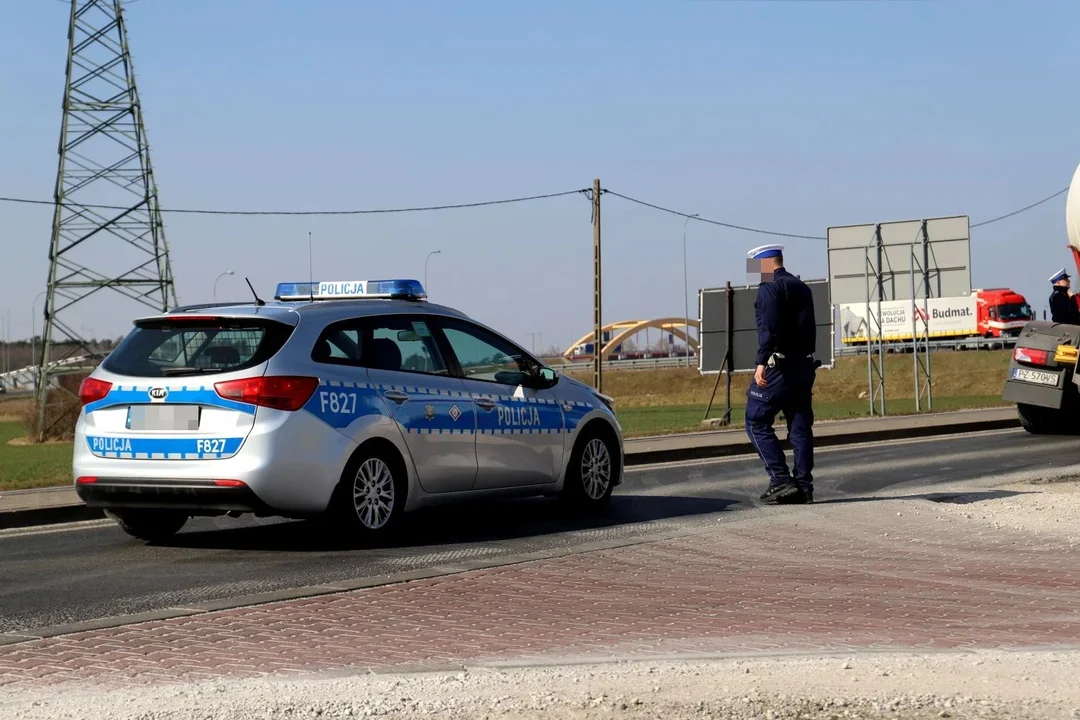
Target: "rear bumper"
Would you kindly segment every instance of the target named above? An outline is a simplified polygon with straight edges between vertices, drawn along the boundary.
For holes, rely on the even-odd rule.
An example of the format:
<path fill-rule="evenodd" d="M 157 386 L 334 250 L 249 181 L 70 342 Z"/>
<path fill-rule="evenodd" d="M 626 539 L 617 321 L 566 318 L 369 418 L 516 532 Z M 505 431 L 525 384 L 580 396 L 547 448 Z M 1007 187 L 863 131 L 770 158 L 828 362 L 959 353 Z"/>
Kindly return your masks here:
<path fill-rule="evenodd" d="M 235 455 L 218 459 L 146 459 L 103 457 L 94 454 L 87 445 L 85 419 L 81 416 L 76 429 L 72 468 L 74 477 L 95 477 L 98 481 L 88 485 L 76 484 L 76 492 L 89 505 L 97 507 L 165 507 L 194 511 L 269 511 L 272 507 L 278 515 L 293 517 L 313 515 L 325 510 L 344 466 L 356 446 L 348 437 L 324 424 L 309 413 L 294 413 L 260 408 L 254 425 Z M 227 479 L 243 482 L 245 489 L 214 486 L 214 479 Z"/>
<path fill-rule="evenodd" d="M 280 515 L 280 511 L 267 505 L 248 487 L 219 487 L 209 480 L 137 480 L 117 478 L 100 478 L 91 484 L 76 483 L 76 492 L 88 507 L 111 508 L 166 509 L 187 511 L 194 515 L 214 515 L 229 512 L 250 512 L 261 515 Z"/>
<path fill-rule="evenodd" d="M 1002 398 L 1006 401 L 1055 409 L 1061 409 L 1067 395 L 1075 395 L 1077 389 L 1072 380 L 1072 373 L 1068 367 L 1033 367 L 1025 366 L 1013 361 L 1010 365 Z M 1056 376 L 1056 385 L 1041 384 L 1013 378 L 1016 369 L 1025 370 L 1034 370 L 1040 373 L 1048 373 Z"/>

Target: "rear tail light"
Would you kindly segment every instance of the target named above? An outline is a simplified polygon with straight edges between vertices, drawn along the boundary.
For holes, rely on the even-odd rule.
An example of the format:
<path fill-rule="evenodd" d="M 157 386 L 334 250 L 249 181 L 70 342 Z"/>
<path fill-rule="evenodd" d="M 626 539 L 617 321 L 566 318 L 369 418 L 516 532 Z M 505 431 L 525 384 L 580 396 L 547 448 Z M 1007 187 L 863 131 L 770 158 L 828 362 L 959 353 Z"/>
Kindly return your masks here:
<path fill-rule="evenodd" d="M 109 393 L 112 387 L 111 383 L 87 376 L 80 385 L 79 394 L 80 401 L 83 406 L 104 399 Z"/>
<path fill-rule="evenodd" d="M 1050 353 L 1046 350 L 1025 348 L 1017 346 L 1014 350 L 1013 357 L 1015 361 L 1033 365 L 1050 366 Z"/>
<path fill-rule="evenodd" d="M 81 485 L 89 484 L 93 484 L 97 482 L 98 478 L 96 477 L 87 477 L 79 477 L 76 482 Z"/>
<path fill-rule="evenodd" d="M 318 378 L 306 377 L 264 376 L 216 383 L 214 387 L 218 395 L 228 400 L 281 410 L 292 411 L 300 409 L 311 397 L 319 383 Z"/>
<path fill-rule="evenodd" d="M 213 484 L 218 487 L 239 488 L 245 487 L 245 483 L 243 481 L 227 479 L 217 479 L 213 480 Z"/>

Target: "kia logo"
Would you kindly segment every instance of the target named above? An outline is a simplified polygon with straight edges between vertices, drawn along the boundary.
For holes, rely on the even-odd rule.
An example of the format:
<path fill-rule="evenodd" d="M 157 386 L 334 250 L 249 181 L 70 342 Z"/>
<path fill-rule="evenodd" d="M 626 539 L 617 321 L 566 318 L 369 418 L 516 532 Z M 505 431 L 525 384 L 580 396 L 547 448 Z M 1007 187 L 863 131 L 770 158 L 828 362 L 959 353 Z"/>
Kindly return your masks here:
<path fill-rule="evenodd" d="M 153 400 L 164 400 L 168 394 L 168 390 L 165 388 L 152 388 L 149 392 L 149 397 Z"/>

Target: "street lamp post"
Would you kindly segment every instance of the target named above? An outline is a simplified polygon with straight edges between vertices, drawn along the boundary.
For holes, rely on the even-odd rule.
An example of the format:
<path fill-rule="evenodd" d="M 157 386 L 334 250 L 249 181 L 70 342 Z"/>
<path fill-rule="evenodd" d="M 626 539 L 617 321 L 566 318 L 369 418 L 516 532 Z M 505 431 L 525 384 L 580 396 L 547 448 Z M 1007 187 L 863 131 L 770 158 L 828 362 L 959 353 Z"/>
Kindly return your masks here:
<path fill-rule="evenodd" d="M 441 254 L 441 250 L 430 251 L 425 260 L 424 279 L 424 289 L 426 293 L 428 289 L 428 262 L 432 255 Z"/>
<path fill-rule="evenodd" d="M 688 280 L 686 238 L 686 228 L 690 219 L 700 217 L 695 213 L 687 217 L 684 223 L 683 238 L 684 283 L 684 330 L 686 337 L 685 343 L 686 347 L 685 355 L 689 366 L 689 340 L 690 336 L 689 325 L 688 294 Z M 699 333 L 699 344 L 700 342 L 700 331 Z"/>
<path fill-rule="evenodd" d="M 219 274 L 215 280 L 213 288 L 213 297 L 216 303 L 216 290 L 217 284 L 221 277 L 235 275 L 234 271 L 230 270 Z"/>

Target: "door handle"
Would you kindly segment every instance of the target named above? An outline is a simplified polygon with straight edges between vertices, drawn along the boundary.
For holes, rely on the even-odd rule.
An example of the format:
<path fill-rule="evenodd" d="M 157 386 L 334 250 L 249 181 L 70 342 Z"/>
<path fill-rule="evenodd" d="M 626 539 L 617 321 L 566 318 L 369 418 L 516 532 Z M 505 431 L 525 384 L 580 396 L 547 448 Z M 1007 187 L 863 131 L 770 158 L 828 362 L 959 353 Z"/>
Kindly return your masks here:
<path fill-rule="evenodd" d="M 496 401 L 485 398 L 476 398 L 475 402 L 478 406 L 486 410 L 490 410 L 494 409 L 497 405 Z"/>
<path fill-rule="evenodd" d="M 388 391 L 383 394 L 385 398 L 401 405 L 409 399 L 409 395 L 399 391 Z"/>

